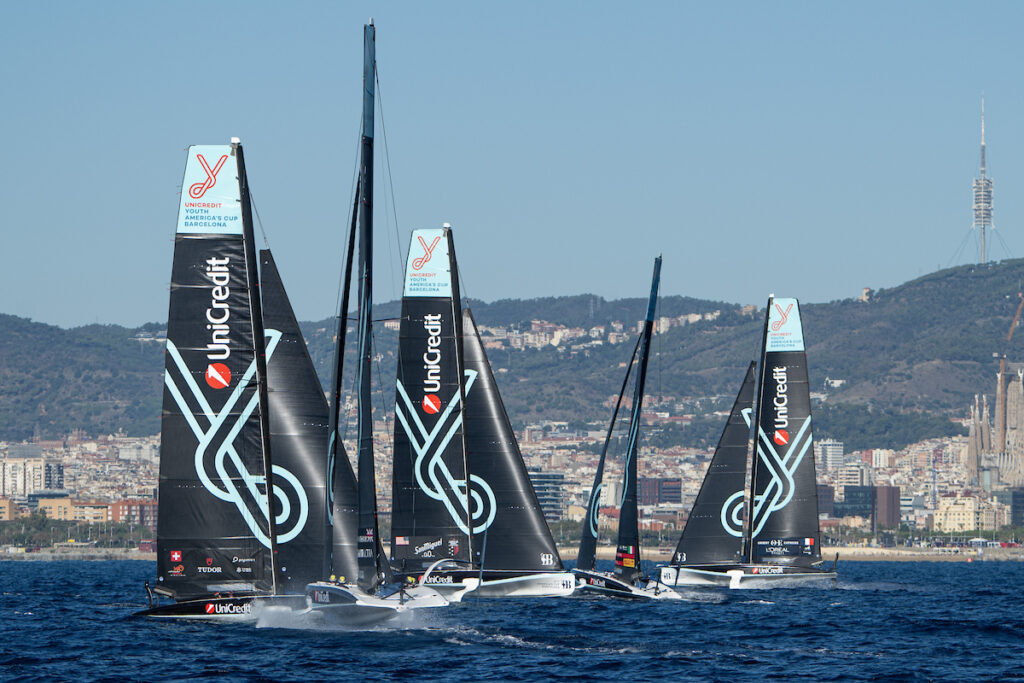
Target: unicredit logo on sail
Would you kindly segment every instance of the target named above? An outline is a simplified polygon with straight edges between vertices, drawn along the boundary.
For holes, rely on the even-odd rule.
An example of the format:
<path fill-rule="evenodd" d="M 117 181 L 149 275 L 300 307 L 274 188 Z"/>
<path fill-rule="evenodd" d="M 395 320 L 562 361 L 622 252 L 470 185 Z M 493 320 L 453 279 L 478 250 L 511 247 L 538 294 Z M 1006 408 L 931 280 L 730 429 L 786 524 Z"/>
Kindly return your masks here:
<path fill-rule="evenodd" d="M 426 314 L 424 318 L 424 329 L 427 335 L 426 350 L 423 355 L 424 368 L 426 372 L 423 385 L 424 395 L 422 406 L 425 412 L 429 414 L 436 414 L 440 409 L 440 400 L 436 395 L 440 390 L 441 386 L 440 379 L 440 363 L 442 354 L 440 350 L 441 338 L 441 314 Z"/>
<path fill-rule="evenodd" d="M 230 382 L 230 372 L 225 364 L 216 362 L 226 360 L 230 355 L 230 309 L 227 301 L 230 295 L 230 272 L 228 266 L 230 259 L 226 257 L 220 258 L 212 257 L 206 260 L 205 275 L 212 285 L 210 306 L 206 309 L 205 316 L 207 323 L 206 328 L 210 333 L 210 340 L 207 346 L 207 358 L 211 363 L 206 372 L 207 383 L 214 388 L 225 388 Z"/>
<path fill-rule="evenodd" d="M 776 429 L 773 440 L 779 445 L 784 445 L 789 443 L 788 426 L 788 379 L 786 366 L 775 366 L 772 371 L 772 376 L 776 384 L 775 395 L 773 402 L 775 413 L 774 424 Z"/>

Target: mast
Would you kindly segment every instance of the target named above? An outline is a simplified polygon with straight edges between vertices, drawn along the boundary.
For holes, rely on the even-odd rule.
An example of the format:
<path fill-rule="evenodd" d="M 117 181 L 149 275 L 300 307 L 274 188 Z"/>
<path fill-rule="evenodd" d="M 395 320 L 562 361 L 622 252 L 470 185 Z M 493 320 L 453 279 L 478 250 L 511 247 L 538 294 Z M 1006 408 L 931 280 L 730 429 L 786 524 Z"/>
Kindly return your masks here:
<path fill-rule="evenodd" d="M 358 393 L 357 398 L 359 515 L 358 530 L 358 584 L 365 589 L 373 589 L 379 582 L 378 574 L 381 569 L 376 502 L 370 381 L 372 356 L 371 331 L 373 244 L 373 162 L 374 116 L 375 32 L 372 21 L 364 27 L 363 107 L 359 183 L 359 254 L 358 275 L 359 316 L 357 326 Z"/>
<path fill-rule="evenodd" d="M 620 512 L 620 520 L 614 573 L 619 578 L 630 583 L 641 574 L 641 563 L 637 492 L 638 463 L 637 462 L 639 433 L 646 376 L 660 276 L 662 259 L 660 255 L 655 259 L 651 290 L 642 335 L 642 349 L 635 386 L 627 446 L 624 489 Z"/>
<path fill-rule="evenodd" d="M 598 520 L 600 500 L 600 493 L 603 486 L 603 475 L 607 453 L 616 423 L 622 400 L 625 394 L 634 363 L 642 341 L 642 334 L 637 339 L 615 406 L 603 446 L 582 527 L 580 544 L 577 556 L 577 569 L 592 571 L 595 565 L 596 547 L 598 535 Z"/>
<path fill-rule="evenodd" d="M 266 345 L 256 253 L 251 204 L 242 146 L 237 138 L 233 138 L 231 145 L 237 156 L 238 180 L 241 200 L 243 235 L 243 244 L 246 267 L 256 369 L 256 385 L 258 394 L 262 453 L 264 465 L 266 500 L 266 512 L 269 529 L 273 593 L 278 594 L 278 563 L 277 534 L 275 516 L 269 417 L 268 412 Z"/>
<path fill-rule="evenodd" d="M 754 448 L 750 458 L 750 487 L 747 499 L 747 512 L 743 534 L 744 560 L 748 563 L 753 561 L 753 554 L 751 538 L 752 525 L 755 509 L 754 493 L 757 489 L 755 480 L 757 472 L 758 448 L 758 432 L 761 419 L 762 408 L 760 398 L 761 387 L 763 386 L 765 374 L 765 358 L 768 329 L 774 295 L 770 295 L 767 303 L 758 368 L 757 379 L 755 387 L 756 394 L 753 424 L 750 426 L 753 434 Z"/>

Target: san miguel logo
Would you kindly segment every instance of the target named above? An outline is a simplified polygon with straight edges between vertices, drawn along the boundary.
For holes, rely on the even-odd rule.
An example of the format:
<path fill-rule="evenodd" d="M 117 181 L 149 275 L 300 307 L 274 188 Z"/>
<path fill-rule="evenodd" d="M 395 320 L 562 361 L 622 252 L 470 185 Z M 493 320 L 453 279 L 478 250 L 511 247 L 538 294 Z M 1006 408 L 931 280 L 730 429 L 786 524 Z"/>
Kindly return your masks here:
<path fill-rule="evenodd" d="M 774 304 L 774 305 L 779 316 L 780 317 L 771 324 L 771 328 L 773 332 L 778 332 L 788 321 L 789 315 L 793 307 L 792 302 L 784 309 L 778 304 Z"/>
<path fill-rule="evenodd" d="M 786 366 L 777 366 L 772 368 L 772 377 L 776 384 L 775 389 L 775 396 L 772 401 L 775 413 L 774 422 L 775 430 L 773 439 L 776 444 L 782 446 L 788 444 L 790 439 L 787 429 L 789 425 L 788 414 L 788 378 Z"/>
<path fill-rule="evenodd" d="M 426 314 L 424 318 L 424 330 L 427 335 L 426 350 L 423 355 L 424 368 L 426 372 L 423 385 L 424 395 L 422 403 L 423 411 L 434 416 L 441 410 L 441 402 L 437 395 L 441 388 L 440 375 L 441 349 L 441 314 Z"/>
<path fill-rule="evenodd" d="M 202 182 L 195 183 L 189 187 L 189 195 L 194 199 L 199 199 L 203 197 L 209 189 L 215 186 L 218 174 L 228 159 L 228 155 L 222 155 L 213 168 L 211 168 L 208 162 L 202 154 L 197 154 L 197 160 L 203 168 L 208 177 Z"/>
<path fill-rule="evenodd" d="M 423 255 L 412 260 L 412 268 L 417 271 L 421 270 L 430 260 L 434 251 L 442 238 L 440 235 L 434 238 L 429 245 L 427 243 L 422 236 L 416 236 L 424 251 Z"/>
<path fill-rule="evenodd" d="M 230 295 L 230 272 L 228 268 L 229 258 L 212 257 L 206 260 L 205 275 L 212 285 L 210 292 L 211 302 L 205 313 L 207 323 L 206 328 L 210 333 L 210 340 L 207 346 L 207 358 L 211 363 L 206 370 L 205 377 L 207 383 L 211 388 L 220 389 L 228 387 L 231 380 L 231 372 L 227 365 L 218 361 L 226 360 L 230 355 L 230 332 L 229 321 L 231 312 L 227 300 Z"/>

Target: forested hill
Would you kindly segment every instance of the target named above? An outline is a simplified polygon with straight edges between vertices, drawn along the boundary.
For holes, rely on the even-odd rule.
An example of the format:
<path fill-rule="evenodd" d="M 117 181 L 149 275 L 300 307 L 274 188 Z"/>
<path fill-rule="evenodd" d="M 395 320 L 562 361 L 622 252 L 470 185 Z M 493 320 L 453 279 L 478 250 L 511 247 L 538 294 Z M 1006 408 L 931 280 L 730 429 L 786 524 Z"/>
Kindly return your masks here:
<path fill-rule="evenodd" d="M 853 446 L 889 446 L 875 442 L 891 437 L 901 441 L 949 429 L 945 422 L 928 417 L 962 415 L 975 393 L 994 393 L 995 353 L 1001 353 L 1024 276 L 1024 259 L 983 266 L 966 266 L 940 271 L 893 288 L 872 292 L 867 303 L 852 299 L 802 306 L 813 390 L 829 394 L 818 416 L 818 435 L 832 434 Z M 163 347 L 156 342 L 164 326 L 152 323 L 137 329 L 94 325 L 69 330 L 0 314 L 0 440 L 64 434 L 79 426 L 92 434 L 122 430 L 130 434 L 150 434 L 159 431 Z M 732 399 L 747 363 L 757 355 L 763 310 L 744 313 L 740 305 L 670 296 L 660 300 L 658 315 L 667 317 L 718 312 L 717 317 L 672 328 L 655 338 L 648 393 L 687 398 L 718 396 L 718 401 L 687 401 L 697 415 Z M 633 341 L 571 350 L 580 339 L 538 349 L 489 351 L 510 416 L 517 425 L 542 419 L 605 420 L 604 401 L 617 390 Z M 470 303 L 479 325 L 527 331 L 533 319 L 588 329 L 621 321 L 631 334 L 646 305 L 642 298 L 609 301 L 590 295 Z M 375 324 L 375 342 L 381 355 L 382 401 L 393 399 L 394 353 L 397 333 Z M 333 321 L 302 323 L 323 379 L 327 380 Z M 381 320 L 399 315 L 397 301 L 377 306 L 374 316 Z M 1024 360 L 1023 334 L 1006 350 L 1011 360 Z M 708 435 L 697 438 L 700 420 L 689 436 L 677 435 L 683 442 L 707 442 Z M 825 390 L 825 377 L 845 383 Z M 716 422 L 709 419 L 707 432 L 714 435 Z"/>

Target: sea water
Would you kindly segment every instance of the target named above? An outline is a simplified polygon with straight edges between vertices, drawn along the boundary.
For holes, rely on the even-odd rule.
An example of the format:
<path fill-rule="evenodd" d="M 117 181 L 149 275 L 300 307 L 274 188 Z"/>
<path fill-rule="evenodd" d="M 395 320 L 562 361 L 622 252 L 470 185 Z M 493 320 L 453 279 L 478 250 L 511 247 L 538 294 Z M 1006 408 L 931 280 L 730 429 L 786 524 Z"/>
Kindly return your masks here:
<path fill-rule="evenodd" d="M 0 561 L 0 679 L 11 681 L 85 680 L 94 681 L 171 680 L 303 681 L 316 680 L 582 680 L 758 680 L 766 678 L 820 680 L 998 680 L 1024 677 L 1024 562 L 972 562 L 840 563 L 838 587 L 730 591 L 723 589 L 692 590 L 684 601 L 640 602 L 601 598 L 474 600 L 448 608 L 411 613 L 390 627 L 365 630 L 325 630 L 322 624 L 277 611 L 263 612 L 258 623 L 217 623 L 131 619 L 130 614 L 145 607 L 143 580 L 153 579 L 154 563 L 133 561 L 91 562 Z"/>

